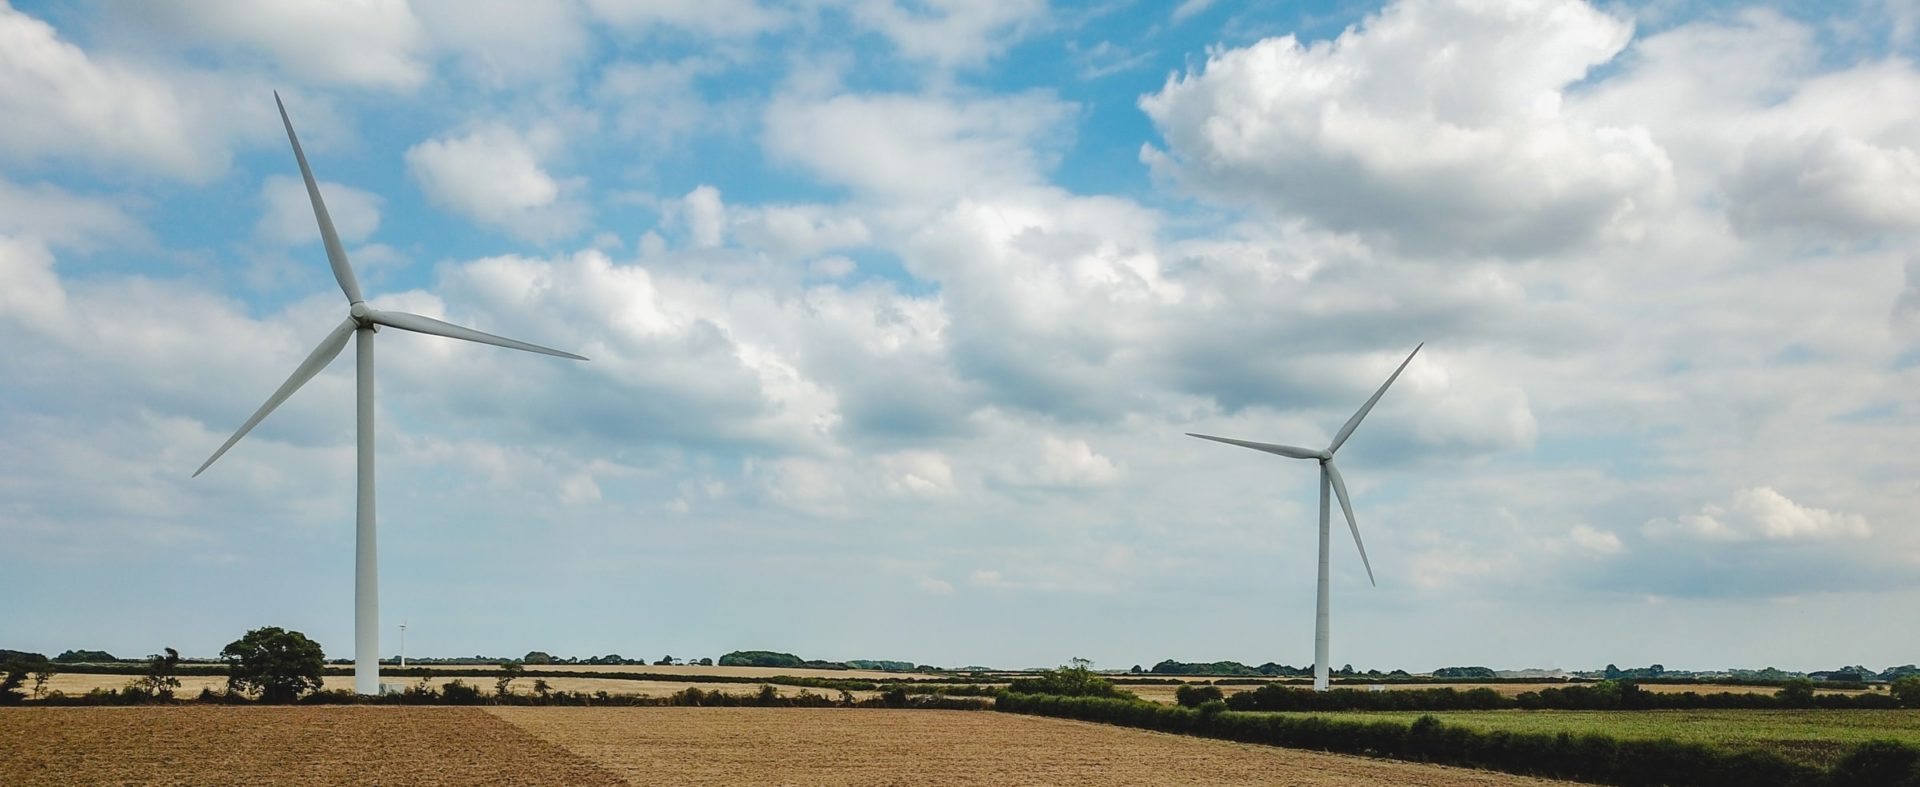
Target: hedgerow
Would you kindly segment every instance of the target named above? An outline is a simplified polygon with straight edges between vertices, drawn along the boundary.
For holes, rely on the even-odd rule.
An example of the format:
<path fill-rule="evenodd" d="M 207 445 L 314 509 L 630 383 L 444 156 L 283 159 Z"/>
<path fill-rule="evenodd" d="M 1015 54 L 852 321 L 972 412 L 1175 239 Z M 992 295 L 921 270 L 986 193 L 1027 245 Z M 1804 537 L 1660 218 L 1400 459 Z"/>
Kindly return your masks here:
<path fill-rule="evenodd" d="M 1598 734 L 1483 732 L 1424 716 L 1410 724 L 1388 721 L 1368 722 L 1203 708 L 1196 709 L 1117 699 L 1008 693 L 997 698 L 996 710 L 1067 718 L 1250 743 L 1455 765 L 1515 773 L 1631 787 L 1769 787 L 1866 787 L 1870 785 L 1920 786 L 1920 749 L 1892 742 L 1861 744 L 1830 772 L 1762 750 L 1733 750 L 1706 745 L 1660 740 L 1617 739 Z"/>

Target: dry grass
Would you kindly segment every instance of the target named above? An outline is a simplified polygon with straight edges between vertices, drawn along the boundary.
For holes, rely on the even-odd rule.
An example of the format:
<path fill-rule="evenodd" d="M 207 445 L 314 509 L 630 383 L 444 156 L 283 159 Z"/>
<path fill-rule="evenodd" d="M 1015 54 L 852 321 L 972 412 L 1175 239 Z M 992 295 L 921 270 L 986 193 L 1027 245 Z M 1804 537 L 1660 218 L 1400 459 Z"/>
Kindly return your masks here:
<path fill-rule="evenodd" d="M 320 707 L 0 708 L 0 784 L 16 787 L 83 785 L 328 785 L 351 784 L 448 785 L 620 785 L 626 782 L 585 760 L 476 708 Z"/>
<path fill-rule="evenodd" d="M 1211 785 L 1275 784 L 1311 787 L 1388 784 L 1427 787 L 1561 784 L 1501 774 L 1231 743 L 1071 721 L 988 712 L 843 709 L 682 708 L 549 708 L 499 707 L 488 711 L 635 784 L 745 785 L 780 784 L 859 785 L 940 784 L 1049 785 Z"/>
<path fill-rule="evenodd" d="M 760 683 L 702 683 L 585 677 L 543 677 L 553 691 L 586 692 L 605 691 L 612 695 L 662 697 L 690 688 L 734 694 L 757 693 Z M 132 675 L 56 674 L 47 682 L 46 689 L 72 695 L 84 694 L 95 688 L 120 690 L 135 679 Z M 226 677 L 186 676 L 180 678 L 182 685 L 176 692 L 177 696 L 188 698 L 198 695 L 204 687 L 219 691 L 226 687 Z M 429 685 L 436 690 L 444 683 L 457 679 L 491 694 L 494 689 L 494 680 L 482 677 L 448 677 L 429 680 Z M 352 676 L 325 676 L 324 681 L 327 690 L 352 690 Z M 531 694 L 535 678 L 522 677 L 515 680 L 511 687 L 516 694 Z M 417 683 L 419 678 L 383 677 L 383 682 L 411 686 Z M 782 696 L 791 696 L 808 689 L 789 686 L 774 686 Z M 813 693 L 838 698 L 840 692 L 824 689 L 810 689 Z M 879 694 L 871 691 L 854 691 L 855 699 L 864 699 Z"/>
<path fill-rule="evenodd" d="M 594 673 L 614 672 L 725 677 L 746 681 L 779 676 L 831 678 L 855 680 L 926 679 L 933 677 L 925 674 L 856 670 L 831 670 L 796 668 L 715 666 L 679 665 L 582 665 L 545 664 L 525 666 L 531 670 Z M 433 665 L 409 664 L 408 669 L 421 668 L 440 670 L 489 670 L 492 665 Z"/>

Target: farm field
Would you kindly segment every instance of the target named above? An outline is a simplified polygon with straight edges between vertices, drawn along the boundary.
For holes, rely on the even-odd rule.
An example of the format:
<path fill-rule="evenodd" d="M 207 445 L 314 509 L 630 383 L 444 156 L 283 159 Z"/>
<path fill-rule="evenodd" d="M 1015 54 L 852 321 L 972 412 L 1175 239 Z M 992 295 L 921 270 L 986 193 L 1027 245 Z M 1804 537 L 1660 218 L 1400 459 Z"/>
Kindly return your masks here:
<path fill-rule="evenodd" d="M 588 673 L 578 677 L 543 677 L 553 691 L 588 692 L 604 691 L 614 695 L 662 697 L 690 688 L 734 694 L 749 694 L 757 692 L 761 684 L 743 681 L 738 683 L 659 681 L 593 677 Z M 46 684 L 47 691 L 59 691 L 68 695 L 82 695 L 94 689 L 121 689 L 136 678 L 132 675 L 59 673 L 53 676 Z M 193 698 L 205 687 L 219 692 L 226 687 L 226 678 L 219 676 L 181 676 L 176 696 Z M 449 676 L 430 680 L 428 684 L 437 690 L 444 683 L 457 679 L 491 694 L 494 689 L 493 679 L 469 676 L 462 677 Z M 353 690 L 353 677 L 329 675 L 323 678 L 325 690 Z M 839 691 L 775 685 L 775 689 L 783 696 L 792 696 L 804 690 L 837 698 Z M 511 687 L 515 694 L 531 694 L 535 678 L 523 677 L 515 680 Z M 408 686 L 416 684 L 419 678 L 389 677 L 382 681 Z M 871 691 L 853 691 L 855 699 L 864 699 L 879 694 Z"/>
<path fill-rule="evenodd" d="M 1484 711 L 1295 713 L 1287 715 L 1310 716 L 1367 721 L 1388 719 L 1410 722 L 1422 715 L 1432 715 L 1443 722 L 1484 730 L 1556 733 L 1601 733 L 1619 738 L 1662 739 L 1745 748 L 1765 748 L 1795 759 L 1825 766 L 1833 763 L 1855 744 L 1883 738 L 1920 746 L 1920 710 L 1752 710 L 1526 711 Z"/>
<path fill-rule="evenodd" d="M 15 786 L 86 784 L 457 784 L 552 785 L 697 784 L 710 785 L 808 784 L 1207 785 L 1272 784 L 1318 787 L 1394 784 L 1412 787 L 1545 787 L 1564 783 L 1478 771 L 1246 745 L 1070 721 L 988 712 L 733 708 L 166 707 L 0 709 L 0 783 Z"/>
<path fill-rule="evenodd" d="M 593 673 L 636 673 L 739 678 L 744 681 L 780 676 L 854 680 L 876 680 L 931 679 L 937 677 L 921 673 L 770 667 L 676 665 L 604 665 L 561 664 L 530 664 L 525 667 L 530 670 Z M 468 665 L 409 664 L 407 668 L 455 671 L 487 670 L 494 667 L 486 664 Z M 391 669 L 390 664 L 382 669 Z"/>

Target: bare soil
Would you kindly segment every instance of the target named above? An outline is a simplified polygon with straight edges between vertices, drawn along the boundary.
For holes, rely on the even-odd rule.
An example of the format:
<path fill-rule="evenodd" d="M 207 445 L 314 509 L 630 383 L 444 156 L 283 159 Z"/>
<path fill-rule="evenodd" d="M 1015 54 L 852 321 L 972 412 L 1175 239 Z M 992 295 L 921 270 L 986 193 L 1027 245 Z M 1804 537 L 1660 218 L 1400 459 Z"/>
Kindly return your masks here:
<path fill-rule="evenodd" d="M 515 785 L 581 785 L 585 787 L 626 784 L 612 773 L 476 708 L 147 706 L 145 707 L 0 708 L 0 783 L 12 787 L 87 785 Z"/>
<path fill-rule="evenodd" d="M 829 785 L 974 784 L 1015 785 L 1287 785 L 1317 787 L 1390 784 L 1423 787 L 1551 785 L 1563 783 L 1471 770 L 1239 744 L 1072 721 L 977 711 L 721 708 L 552 708 L 498 707 L 487 711 L 634 784 L 741 785 Z"/>

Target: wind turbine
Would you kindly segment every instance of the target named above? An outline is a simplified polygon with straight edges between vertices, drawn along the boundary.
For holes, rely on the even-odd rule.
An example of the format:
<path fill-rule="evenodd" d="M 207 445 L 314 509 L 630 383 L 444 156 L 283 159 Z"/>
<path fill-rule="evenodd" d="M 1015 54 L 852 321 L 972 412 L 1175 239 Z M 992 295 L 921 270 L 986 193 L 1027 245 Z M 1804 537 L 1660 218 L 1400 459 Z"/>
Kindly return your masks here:
<path fill-rule="evenodd" d="M 1329 601 L 1330 511 L 1329 488 L 1335 493 L 1351 531 L 1371 584 L 1376 585 L 1353 512 L 1344 481 L 1333 460 L 1336 453 L 1423 346 L 1422 342 L 1351 418 L 1343 425 L 1327 448 L 1321 450 L 1190 433 L 1189 436 L 1252 449 L 1291 458 L 1317 460 L 1320 467 L 1320 492 L 1314 676 L 1314 690 L 1326 691 L 1329 683 Z"/>
<path fill-rule="evenodd" d="M 196 478 L 267 416 L 340 354 L 350 336 L 356 339 L 357 372 L 356 401 L 357 481 L 355 587 L 355 692 L 362 694 L 379 693 L 377 548 L 375 522 L 374 365 L 373 336 L 381 326 L 585 361 L 586 357 L 474 330 L 420 315 L 372 309 L 365 303 L 356 277 L 326 209 L 315 180 L 284 107 L 276 91 L 275 98 L 311 202 L 332 272 L 349 302 L 349 316 L 331 331 L 268 400 L 192 474 Z"/>

